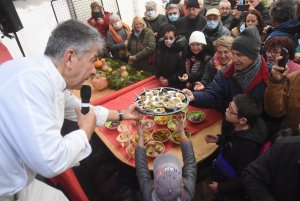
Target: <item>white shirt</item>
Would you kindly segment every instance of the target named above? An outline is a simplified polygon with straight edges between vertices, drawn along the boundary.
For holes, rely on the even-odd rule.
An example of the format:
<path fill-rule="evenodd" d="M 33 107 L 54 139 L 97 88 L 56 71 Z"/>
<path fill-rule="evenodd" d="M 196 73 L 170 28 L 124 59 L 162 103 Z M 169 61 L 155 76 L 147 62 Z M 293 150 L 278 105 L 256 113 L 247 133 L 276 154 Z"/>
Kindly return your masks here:
<path fill-rule="evenodd" d="M 24 186 L 32 181 L 37 173 L 48 178 L 54 177 L 69 168 L 79 164 L 79 161 L 85 158 L 92 152 L 86 134 L 83 130 L 75 130 L 62 138 L 60 131 L 65 118 L 73 121 L 77 121 L 77 117 L 74 108 L 80 105 L 80 100 L 70 93 L 66 88 L 66 83 L 61 75 L 48 57 L 45 56 L 40 58 L 24 58 L 7 62 L 0 65 L 0 198 L 12 195 L 21 190 Z M 100 106 L 93 107 L 96 114 L 98 127 L 103 125 L 107 118 L 108 114 L 108 110 Z"/>

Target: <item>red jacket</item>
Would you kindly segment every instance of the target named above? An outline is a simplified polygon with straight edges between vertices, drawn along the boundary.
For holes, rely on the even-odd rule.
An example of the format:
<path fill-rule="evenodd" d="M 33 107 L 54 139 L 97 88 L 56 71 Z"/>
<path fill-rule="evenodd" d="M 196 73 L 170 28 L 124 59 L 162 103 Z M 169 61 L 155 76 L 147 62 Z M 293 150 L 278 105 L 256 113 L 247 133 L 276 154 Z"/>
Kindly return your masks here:
<path fill-rule="evenodd" d="M 97 29 L 101 35 L 101 36 L 105 38 L 106 41 L 107 36 L 107 32 L 109 29 L 109 18 L 111 14 L 110 13 L 105 11 L 104 13 L 105 15 L 101 18 L 104 20 L 104 24 L 100 25 L 102 24 L 97 23 L 94 25 L 93 26 L 91 22 L 93 18 L 91 17 L 87 20 L 88 24 L 89 24 Z"/>

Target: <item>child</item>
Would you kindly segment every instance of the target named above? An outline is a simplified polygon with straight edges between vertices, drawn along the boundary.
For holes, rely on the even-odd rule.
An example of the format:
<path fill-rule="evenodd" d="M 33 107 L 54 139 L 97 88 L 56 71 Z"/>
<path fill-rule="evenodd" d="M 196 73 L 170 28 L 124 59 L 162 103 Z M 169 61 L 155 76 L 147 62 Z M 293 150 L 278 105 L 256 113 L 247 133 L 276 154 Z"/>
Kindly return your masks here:
<path fill-rule="evenodd" d="M 240 178 L 243 169 L 251 162 L 257 158 L 260 147 L 266 142 L 268 135 L 266 126 L 263 120 L 259 118 L 262 110 L 261 104 L 258 98 L 249 94 L 240 94 L 233 97 L 233 101 L 229 103 L 229 106 L 226 110 L 225 116 L 227 121 L 233 124 L 235 128 L 230 134 L 224 135 L 206 135 L 205 139 L 207 143 L 217 143 L 223 148 L 222 155 L 237 173 L 237 178 L 232 180 L 225 178 L 217 167 L 212 173 L 213 179 L 209 187 L 216 195 L 217 200 L 223 200 L 226 196 L 226 200 L 232 200 L 237 199 L 243 200 L 245 197 L 245 193 Z"/>
<path fill-rule="evenodd" d="M 144 147 L 144 136 L 139 122 L 137 122 L 138 142 L 138 146 L 135 153 L 137 175 L 143 196 L 143 200 L 148 201 L 157 201 L 161 200 L 166 201 L 181 201 L 179 200 L 190 201 L 194 197 L 197 173 L 197 166 L 192 145 L 184 133 L 184 123 L 187 117 L 183 114 L 179 114 L 177 118 L 178 122 L 176 124 L 181 141 L 181 146 L 184 164 L 183 169 L 179 159 L 175 155 L 169 154 L 160 154 L 154 161 L 153 170 L 154 176 L 154 180 L 151 179 L 146 158 L 146 151 Z"/>

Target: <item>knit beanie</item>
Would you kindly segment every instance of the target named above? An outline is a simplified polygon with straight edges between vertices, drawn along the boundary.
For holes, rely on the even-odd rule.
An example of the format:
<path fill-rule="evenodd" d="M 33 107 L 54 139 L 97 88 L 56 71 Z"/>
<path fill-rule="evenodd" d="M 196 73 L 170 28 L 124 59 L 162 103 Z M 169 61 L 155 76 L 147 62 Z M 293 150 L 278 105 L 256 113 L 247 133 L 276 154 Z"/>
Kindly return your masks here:
<path fill-rule="evenodd" d="M 200 8 L 198 0 L 188 0 L 186 5 L 186 9 L 191 8 Z"/>
<path fill-rule="evenodd" d="M 260 50 L 260 46 L 261 42 L 260 35 L 257 28 L 253 26 L 248 26 L 250 27 L 245 28 L 234 40 L 231 47 L 232 50 L 236 50 L 240 52 L 246 56 L 252 59 L 256 59 L 258 57 Z"/>
<path fill-rule="evenodd" d="M 199 31 L 194 31 L 191 35 L 189 41 L 189 45 L 192 43 L 196 42 L 199 43 L 206 45 L 207 45 L 207 43 L 205 37 L 203 33 Z"/>
<path fill-rule="evenodd" d="M 92 2 L 90 6 L 91 8 L 92 11 L 95 7 L 103 8 L 103 7 L 100 2 Z"/>

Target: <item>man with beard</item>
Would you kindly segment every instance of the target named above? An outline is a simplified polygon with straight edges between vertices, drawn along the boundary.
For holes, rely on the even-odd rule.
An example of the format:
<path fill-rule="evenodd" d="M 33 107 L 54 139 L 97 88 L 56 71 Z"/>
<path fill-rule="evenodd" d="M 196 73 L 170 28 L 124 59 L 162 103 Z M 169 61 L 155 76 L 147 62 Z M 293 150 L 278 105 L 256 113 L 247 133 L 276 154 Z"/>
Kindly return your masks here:
<path fill-rule="evenodd" d="M 200 13 L 200 6 L 198 0 L 188 0 L 186 7 L 187 16 L 179 19 L 178 20 L 176 23 L 176 27 L 179 35 L 183 35 L 187 38 L 190 38 L 191 33 L 195 31 L 202 31 L 206 24 L 206 21 L 204 17 Z"/>
<path fill-rule="evenodd" d="M 207 25 L 205 27 L 203 31 L 204 34 L 213 42 L 219 38 L 223 36 L 230 36 L 231 34 L 229 30 L 225 27 L 223 25 L 221 21 L 221 18 L 219 10 L 215 8 L 211 8 L 213 9 L 208 10 L 206 14 Z"/>

